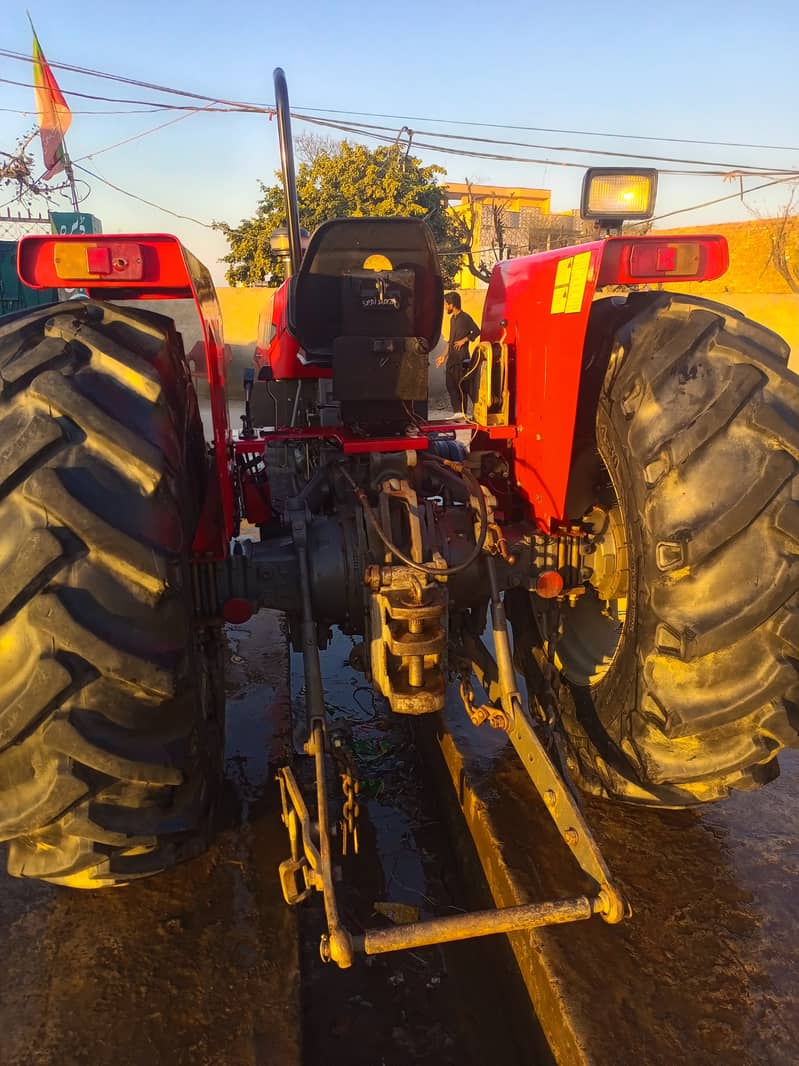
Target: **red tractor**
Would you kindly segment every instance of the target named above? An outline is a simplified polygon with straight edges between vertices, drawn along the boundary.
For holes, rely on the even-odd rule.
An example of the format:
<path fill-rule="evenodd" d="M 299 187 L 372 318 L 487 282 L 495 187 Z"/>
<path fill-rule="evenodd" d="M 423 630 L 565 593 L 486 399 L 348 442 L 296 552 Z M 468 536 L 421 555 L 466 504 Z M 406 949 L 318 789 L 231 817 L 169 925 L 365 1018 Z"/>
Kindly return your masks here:
<path fill-rule="evenodd" d="M 424 222 L 399 218 L 333 220 L 318 228 L 302 256 L 285 79 L 275 72 L 291 264 L 257 371 L 247 375 L 243 429 L 233 433 L 228 418 L 225 357 L 219 309 L 208 271 L 170 235 L 27 237 L 19 246 L 19 275 L 32 287 L 85 288 L 88 297 L 5 318 L 0 326 L 2 522 L 0 632 L 0 831 L 9 844 L 9 872 L 75 887 L 103 887 L 151 874 L 200 851 L 209 839 L 223 755 L 222 626 L 264 606 L 283 610 L 305 662 L 306 751 L 316 761 L 316 823 L 288 766 L 278 773 L 292 852 L 279 871 L 289 903 L 322 890 L 329 926 L 322 954 L 346 966 L 354 954 L 598 915 L 620 921 L 627 907 L 581 814 L 575 786 L 612 800 L 681 808 L 761 786 L 777 776 L 779 749 L 798 743 L 799 541 L 799 386 L 782 339 L 724 306 L 660 290 L 663 283 L 719 277 L 728 265 L 723 237 L 620 235 L 621 220 L 652 215 L 655 175 L 648 171 L 592 171 L 584 186 L 584 212 L 610 237 L 497 264 L 488 289 L 474 375 L 474 419 L 461 424 L 428 420 L 428 360 L 440 334 L 443 286 L 435 244 Z M 353 776 L 345 742 L 328 730 L 318 651 L 333 624 L 362 639 L 361 666 L 395 713 L 421 715 L 441 710 L 448 682 L 457 678 L 468 717 L 508 733 L 572 853 L 597 886 L 593 895 L 350 935 L 338 918 L 333 881 L 325 757 L 334 756 L 354 812 Z M 215 441 L 207 446 L 182 341 L 170 319 L 117 302 L 178 297 L 194 299 L 203 327 Z M 243 520 L 260 529 L 260 539 L 236 540 Z"/>

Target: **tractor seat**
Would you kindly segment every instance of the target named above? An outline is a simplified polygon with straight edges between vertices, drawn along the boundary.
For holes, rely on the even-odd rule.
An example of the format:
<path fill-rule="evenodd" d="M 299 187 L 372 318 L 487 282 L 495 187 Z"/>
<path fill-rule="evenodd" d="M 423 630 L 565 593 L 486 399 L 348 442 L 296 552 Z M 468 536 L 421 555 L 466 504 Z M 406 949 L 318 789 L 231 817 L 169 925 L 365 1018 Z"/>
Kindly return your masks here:
<path fill-rule="evenodd" d="M 289 294 L 289 327 L 304 351 L 306 360 L 314 365 L 333 366 L 334 350 L 341 350 L 341 339 L 397 340 L 407 338 L 429 351 L 439 339 L 442 313 L 443 288 L 437 254 L 431 232 L 425 223 L 412 219 L 379 218 L 375 219 L 356 218 L 326 222 L 315 231 Z M 368 346 L 356 345 L 364 353 Z"/>

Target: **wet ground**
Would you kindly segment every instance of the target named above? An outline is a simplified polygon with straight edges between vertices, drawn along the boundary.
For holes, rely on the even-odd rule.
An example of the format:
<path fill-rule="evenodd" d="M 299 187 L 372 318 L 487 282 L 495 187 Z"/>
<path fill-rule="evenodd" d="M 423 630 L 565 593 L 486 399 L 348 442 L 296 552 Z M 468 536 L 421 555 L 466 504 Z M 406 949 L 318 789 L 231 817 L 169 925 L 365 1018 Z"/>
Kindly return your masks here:
<path fill-rule="evenodd" d="M 319 964 L 320 909 L 318 904 L 299 915 L 302 929 L 305 1062 L 359 1066 L 494 1066 L 542 1066 L 550 1061 L 506 943 L 500 938 L 357 959 L 352 969 L 345 972 Z M 403 920 L 448 915 L 483 904 L 481 881 L 467 885 L 450 843 L 447 819 L 415 742 L 416 722 L 392 714 L 347 662 L 354 643 L 339 634 L 322 656 L 328 711 L 333 725 L 349 724 L 361 776 L 361 854 L 343 866 L 344 878 L 338 889 L 343 919 L 353 933 Z M 294 691 L 302 692 L 302 659 L 293 655 Z"/>
<path fill-rule="evenodd" d="M 80 893 L 0 875 L 0 1060 L 3 1066 L 111 1066 L 190 1066 L 405 1066 L 409 1062 L 442 1066 L 539 1066 L 541 1036 L 535 1029 L 505 944 L 495 942 L 361 959 L 346 973 L 320 961 L 321 898 L 292 910 L 282 902 L 276 864 L 288 854 L 272 768 L 291 748 L 289 704 L 290 665 L 280 616 L 264 612 L 242 626 L 229 627 L 226 824 L 208 855 L 149 880 L 106 892 Z M 436 796 L 425 785 L 409 722 L 391 716 L 346 663 L 352 643 L 340 637 L 323 656 L 330 710 L 336 722 L 349 721 L 362 776 L 361 856 L 345 865 L 346 883 L 340 886 L 343 914 L 352 932 L 412 916 L 452 913 L 475 904 L 449 848 Z M 294 686 L 301 698 L 301 664 L 293 662 Z M 308 761 L 295 763 L 302 780 Z"/>
<path fill-rule="evenodd" d="M 301 1046 L 299 956 L 295 914 L 283 905 L 274 870 L 275 855 L 285 846 L 267 770 L 268 752 L 279 750 L 283 742 L 267 723 L 287 721 L 288 675 L 279 617 L 262 613 L 249 627 L 232 631 L 229 673 L 226 826 L 207 855 L 152 879 L 113 890 L 80 893 L 0 875 L 0 1058 L 3 1066 L 67 1066 L 78 1064 L 134 1066 L 204 1066 L 214 1064 L 299 1066 Z"/>
<path fill-rule="evenodd" d="M 677 1063 L 753 1066 L 793 1066 L 799 1056 L 799 751 L 781 754 L 782 777 L 758 793 L 736 794 L 727 801 L 690 811 L 661 812 L 586 800 L 586 814 L 612 871 L 633 904 L 633 920 L 611 928 L 597 920 L 513 938 L 540 1019 L 560 1063 L 671 1065 Z M 446 718 L 455 743 L 444 742 L 451 770 L 481 822 L 501 841 L 493 879 L 497 893 L 539 899 L 577 894 L 589 887 L 564 847 L 512 750 L 497 734 L 487 734 L 468 725 L 453 699 Z"/>

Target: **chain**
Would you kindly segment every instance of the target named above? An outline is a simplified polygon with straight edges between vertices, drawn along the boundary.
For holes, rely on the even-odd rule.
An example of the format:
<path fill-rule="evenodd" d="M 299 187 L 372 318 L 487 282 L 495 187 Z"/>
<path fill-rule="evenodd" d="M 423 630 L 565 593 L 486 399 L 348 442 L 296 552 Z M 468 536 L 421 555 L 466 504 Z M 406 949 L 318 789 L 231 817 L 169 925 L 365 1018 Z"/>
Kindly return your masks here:
<path fill-rule="evenodd" d="M 504 711 L 490 704 L 477 705 L 471 680 L 469 676 L 461 675 L 460 684 L 460 693 L 463 704 L 472 723 L 478 727 L 487 721 L 491 728 L 506 729 L 508 725 L 508 720 Z"/>
<path fill-rule="evenodd" d="M 355 761 L 344 734 L 337 730 L 330 738 L 333 757 L 340 775 L 342 792 L 344 797 L 339 824 L 341 839 L 342 856 L 347 856 L 351 842 L 353 854 L 357 855 L 359 851 L 359 842 L 357 821 L 360 813 L 359 802 L 360 784 Z"/>

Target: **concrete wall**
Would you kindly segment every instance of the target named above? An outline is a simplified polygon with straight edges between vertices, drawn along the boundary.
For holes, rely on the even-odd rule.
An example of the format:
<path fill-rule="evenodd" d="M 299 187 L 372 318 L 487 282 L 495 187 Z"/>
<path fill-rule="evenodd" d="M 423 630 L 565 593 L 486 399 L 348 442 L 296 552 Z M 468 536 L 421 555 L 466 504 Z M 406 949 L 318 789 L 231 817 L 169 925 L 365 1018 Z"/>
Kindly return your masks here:
<path fill-rule="evenodd" d="M 266 288 L 219 288 L 218 293 L 223 316 L 225 342 L 231 346 L 232 362 L 229 378 L 229 396 L 235 400 L 242 398 L 242 381 L 245 367 L 252 365 L 259 315 L 269 305 L 274 290 Z M 697 285 L 695 293 L 735 308 L 783 337 L 791 348 L 790 367 L 799 373 L 799 294 L 741 294 L 704 292 Z M 173 318 L 183 335 L 186 352 L 191 351 L 200 336 L 195 309 L 189 301 L 153 301 L 142 304 Z M 463 308 L 480 325 L 486 290 L 461 290 Z M 443 391 L 443 382 L 438 381 L 439 374 L 433 372 L 431 376 L 431 396 Z M 197 379 L 200 392 L 205 392 L 203 375 Z M 444 345 L 443 341 L 434 351 L 434 356 L 443 351 Z M 444 334 L 449 332 L 445 323 Z"/>
<path fill-rule="evenodd" d="M 799 217 L 784 219 L 754 219 L 743 222 L 723 223 L 705 226 L 682 227 L 671 230 L 654 230 L 653 235 L 659 236 L 670 233 L 681 234 L 718 234 L 726 237 L 729 250 L 729 266 L 724 275 L 713 281 L 694 283 L 674 287 L 701 294 L 788 294 L 791 290 L 785 279 L 774 266 L 772 252 L 772 239 L 778 230 L 784 227 L 784 238 L 788 249 L 799 249 Z"/>
<path fill-rule="evenodd" d="M 737 309 L 782 336 L 792 348 L 791 367 L 799 372 L 799 295 L 788 293 L 784 294 L 711 292 L 696 285 L 695 292 Z M 226 343 L 231 345 L 234 359 L 236 386 L 245 366 L 251 361 L 256 335 L 259 314 L 271 300 L 273 289 L 219 288 L 218 293 L 222 309 Z M 170 303 L 170 310 L 163 301 L 157 309 L 169 314 L 177 310 L 180 323 L 186 330 L 184 337 L 188 351 L 199 335 L 193 321 L 193 308 Z M 486 290 L 461 290 L 463 307 L 480 325 Z M 449 332 L 445 323 L 444 332 Z"/>

